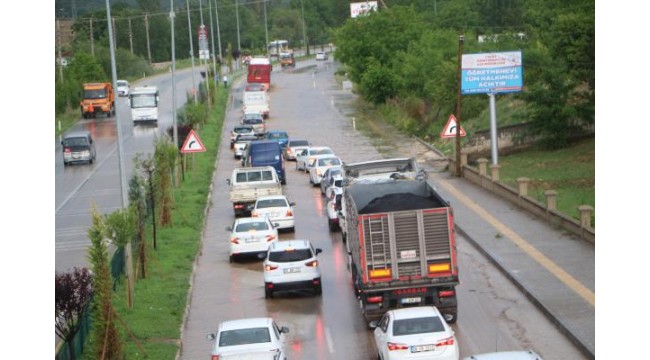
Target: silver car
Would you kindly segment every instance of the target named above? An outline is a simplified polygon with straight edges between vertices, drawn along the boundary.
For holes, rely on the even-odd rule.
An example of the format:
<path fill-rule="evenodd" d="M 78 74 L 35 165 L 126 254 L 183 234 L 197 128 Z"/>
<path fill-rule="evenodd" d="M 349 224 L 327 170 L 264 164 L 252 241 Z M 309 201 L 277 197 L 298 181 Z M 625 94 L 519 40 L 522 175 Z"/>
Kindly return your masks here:
<path fill-rule="evenodd" d="M 309 173 L 309 163 L 315 155 L 324 155 L 328 154 L 335 155 L 332 149 L 328 147 L 319 146 L 317 147 L 309 147 L 302 150 L 302 152 L 296 154 L 296 170 L 304 171 L 305 173 Z"/>
<path fill-rule="evenodd" d="M 288 161 L 291 160 L 296 161 L 296 154 L 309 147 L 310 143 L 306 140 L 298 139 L 289 139 L 286 146 L 282 150 L 284 159 Z"/>
<path fill-rule="evenodd" d="M 81 131 L 79 132 L 72 132 L 65 135 L 61 142 L 63 149 L 63 161 L 65 167 L 70 164 L 79 162 L 92 164 L 96 158 L 96 148 L 91 134 L 87 131 Z"/>

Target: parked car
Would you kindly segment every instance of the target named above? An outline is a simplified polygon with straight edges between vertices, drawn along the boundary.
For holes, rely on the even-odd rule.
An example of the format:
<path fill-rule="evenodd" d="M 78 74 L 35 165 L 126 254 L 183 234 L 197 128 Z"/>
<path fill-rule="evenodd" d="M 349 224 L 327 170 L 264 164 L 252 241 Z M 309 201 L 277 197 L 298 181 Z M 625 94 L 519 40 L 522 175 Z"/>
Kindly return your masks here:
<path fill-rule="evenodd" d="M 304 171 L 305 173 L 309 172 L 308 164 L 311 158 L 312 157 L 317 155 L 334 154 L 333 150 L 328 147 L 319 146 L 315 147 L 309 147 L 296 154 L 296 170 Z"/>
<path fill-rule="evenodd" d="M 374 331 L 374 336 L 379 359 L 387 360 L 419 358 L 424 359 L 459 360 L 459 350 L 458 343 L 453 330 L 447 323 L 438 309 L 434 306 L 419 306 L 417 307 L 408 307 L 395 309 L 387 311 L 380 320 L 371 321 L 370 326 Z"/>
<path fill-rule="evenodd" d="M 63 149 L 62 153 L 63 155 L 63 164 L 66 166 L 72 163 L 77 163 L 79 162 L 92 164 L 96 158 L 96 149 L 93 137 L 89 131 L 77 131 L 75 132 L 71 132 L 63 136 L 61 143 Z"/>
<path fill-rule="evenodd" d="M 338 214 L 341 209 L 341 203 L 342 191 L 340 188 L 334 191 L 329 191 L 331 196 L 327 198 L 326 210 L 327 214 L 328 222 L 328 227 L 331 232 L 335 231 L 340 230 L 339 218 L 339 214 Z"/>
<path fill-rule="evenodd" d="M 246 354 L 256 351 L 266 351 L 272 353 L 280 352 L 285 354 L 285 334 L 290 330 L 285 326 L 280 327 L 271 317 L 264 317 L 262 318 L 250 318 L 224 321 L 220 323 L 216 333 L 208 334 L 207 339 L 216 341 L 211 353 L 211 359 L 224 359 L 226 355 Z"/>
<path fill-rule="evenodd" d="M 246 124 L 247 125 L 239 124 L 237 125 L 235 125 L 235 126 L 231 132 L 230 137 L 230 148 L 233 149 L 234 147 L 235 139 L 236 141 L 238 135 L 242 134 L 243 135 L 256 135 L 256 133 L 252 125 Z"/>
<path fill-rule="evenodd" d="M 293 232 L 295 228 L 294 215 L 294 209 L 295 203 L 289 201 L 285 195 L 274 195 L 270 196 L 262 196 L 258 197 L 253 208 L 251 213 L 252 217 L 267 217 L 275 224 L 277 229 L 285 229 L 291 232 Z"/>
<path fill-rule="evenodd" d="M 341 159 L 336 156 L 330 155 L 318 155 L 313 157 L 308 166 L 309 168 L 310 183 L 314 186 L 319 186 L 321 182 L 322 177 L 326 170 L 333 167 L 341 167 L 342 163 Z"/>
<path fill-rule="evenodd" d="M 309 240 L 289 240 L 272 244 L 267 251 L 263 265 L 264 271 L 264 276 L 265 298 L 273 298 L 275 291 L 308 290 L 312 290 L 315 295 L 322 295 L 321 274 L 317 255 L 323 251 L 319 248 L 314 248 Z"/>
<path fill-rule="evenodd" d="M 283 156 L 285 160 L 296 160 L 296 154 L 304 149 L 308 148 L 310 145 L 309 141 L 301 139 L 293 139 L 289 138 L 285 147 L 283 147 Z"/>
<path fill-rule="evenodd" d="M 245 156 L 247 152 L 247 148 L 248 148 L 251 142 L 259 140 L 258 135 L 250 134 L 240 134 L 237 138 L 234 144 L 234 159 L 241 159 Z"/>
<path fill-rule="evenodd" d="M 267 132 L 266 131 L 266 136 L 265 136 L 267 140 L 274 140 L 278 142 L 281 146 L 281 147 L 285 147 L 288 141 L 289 137 L 288 133 L 286 131 L 278 130 L 272 130 Z"/>
<path fill-rule="evenodd" d="M 521 351 L 507 351 L 487 353 L 473 355 L 463 358 L 463 360 L 543 360 L 542 357 L 535 352 L 531 350 L 525 350 Z"/>
<path fill-rule="evenodd" d="M 338 179 L 338 185 L 340 188 L 342 180 L 341 171 L 342 171 L 341 166 L 333 166 L 333 167 L 326 169 L 322 177 L 320 184 L 321 194 L 327 196 L 327 190 L 332 184 L 333 186 Z"/>
<path fill-rule="evenodd" d="M 277 224 L 272 223 L 270 219 L 263 217 L 243 217 L 235 220 L 232 226 L 229 226 L 225 229 L 230 232 L 229 240 L 230 244 L 229 261 L 232 263 L 237 257 L 250 255 L 255 256 L 260 253 L 265 253 L 271 243 L 278 241 L 279 237 L 278 235 Z"/>
<path fill-rule="evenodd" d="M 328 59 L 328 54 L 326 52 L 320 51 L 318 52 L 316 52 L 316 58 L 314 58 L 318 61 L 324 61 Z"/>
<path fill-rule="evenodd" d="M 261 136 L 266 132 L 266 126 L 265 121 L 261 114 L 257 113 L 245 113 L 242 120 L 242 125 L 250 125 L 254 128 L 255 133 Z"/>
<path fill-rule="evenodd" d="M 116 85 L 117 83 L 117 90 L 118 96 L 128 96 L 130 92 L 130 85 L 128 81 L 124 80 L 117 80 Z"/>

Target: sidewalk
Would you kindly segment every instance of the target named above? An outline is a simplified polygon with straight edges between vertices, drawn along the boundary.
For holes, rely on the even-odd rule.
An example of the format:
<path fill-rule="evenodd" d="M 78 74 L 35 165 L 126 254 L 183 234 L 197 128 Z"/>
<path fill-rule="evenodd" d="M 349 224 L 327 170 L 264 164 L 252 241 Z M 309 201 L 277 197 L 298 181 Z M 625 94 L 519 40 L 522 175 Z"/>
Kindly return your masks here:
<path fill-rule="evenodd" d="M 444 172 L 429 171 L 429 181 L 451 204 L 454 210 L 457 231 L 466 238 L 491 261 L 573 342 L 588 358 L 595 358 L 595 249 L 594 245 L 547 223 L 520 209 L 514 205 L 463 179 Z"/>

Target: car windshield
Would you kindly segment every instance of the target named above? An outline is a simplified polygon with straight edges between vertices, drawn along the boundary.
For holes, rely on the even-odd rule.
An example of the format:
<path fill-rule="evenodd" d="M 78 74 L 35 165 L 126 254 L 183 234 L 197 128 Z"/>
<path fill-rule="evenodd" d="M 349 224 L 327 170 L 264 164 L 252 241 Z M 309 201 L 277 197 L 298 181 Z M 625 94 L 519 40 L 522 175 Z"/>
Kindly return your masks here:
<path fill-rule="evenodd" d="M 303 261 L 312 258 L 312 253 L 310 249 L 290 249 L 292 250 L 274 251 L 270 252 L 268 259 L 273 262 L 288 262 Z"/>
<path fill-rule="evenodd" d="M 436 316 L 432 317 L 416 318 L 399 320 L 395 320 L 393 326 L 393 335 L 398 336 L 438 332 L 444 332 L 445 330 L 440 318 Z"/>
<path fill-rule="evenodd" d="M 272 342 L 268 328 L 263 327 L 261 328 L 239 329 L 220 332 L 219 345 L 220 347 L 242 345 Z"/>
<path fill-rule="evenodd" d="M 288 207 L 287 203 L 285 199 L 270 199 L 268 200 L 258 200 L 256 207 L 258 209 L 264 208 L 279 207 Z"/>
<path fill-rule="evenodd" d="M 268 136 L 269 139 L 284 139 L 288 138 L 288 135 L 285 133 L 270 133 Z"/>
<path fill-rule="evenodd" d="M 124 81 L 118 81 L 117 84 L 117 86 L 122 87 L 126 87 L 127 85 L 128 84 Z"/>
<path fill-rule="evenodd" d="M 235 229 L 235 233 L 236 232 L 261 231 L 270 229 L 268 223 L 264 222 L 249 222 L 247 223 L 242 223 L 237 225 Z"/>

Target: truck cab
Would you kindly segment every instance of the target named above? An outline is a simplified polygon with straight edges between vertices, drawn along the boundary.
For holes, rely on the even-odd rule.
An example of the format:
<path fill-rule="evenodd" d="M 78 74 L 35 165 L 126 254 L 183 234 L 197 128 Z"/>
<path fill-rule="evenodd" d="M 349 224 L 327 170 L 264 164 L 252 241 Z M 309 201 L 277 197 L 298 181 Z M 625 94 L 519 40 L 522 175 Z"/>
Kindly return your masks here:
<path fill-rule="evenodd" d="M 83 84 L 82 99 L 80 103 L 80 109 L 82 117 L 85 118 L 96 117 L 97 114 L 104 114 L 106 117 L 115 116 L 115 95 L 111 83 L 105 82 L 107 83 L 87 83 Z"/>

